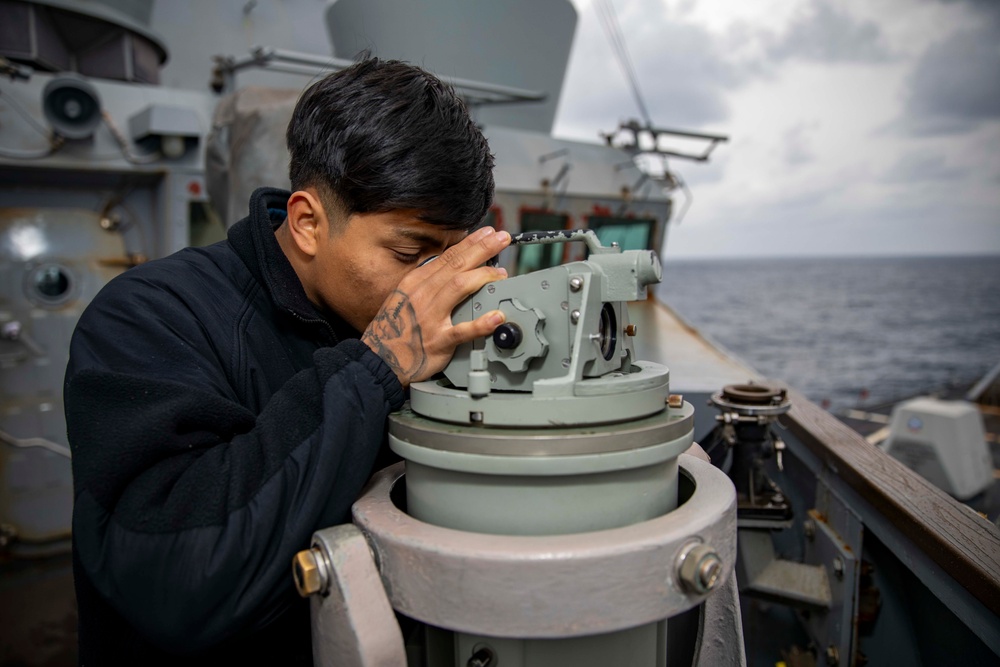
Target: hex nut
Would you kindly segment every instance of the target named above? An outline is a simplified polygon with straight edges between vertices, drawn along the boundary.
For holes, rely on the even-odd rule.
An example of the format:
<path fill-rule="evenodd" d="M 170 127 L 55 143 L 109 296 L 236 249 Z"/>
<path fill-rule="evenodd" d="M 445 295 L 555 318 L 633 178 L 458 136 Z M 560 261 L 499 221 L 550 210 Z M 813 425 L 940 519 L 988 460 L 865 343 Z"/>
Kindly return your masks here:
<path fill-rule="evenodd" d="M 712 547 L 702 543 L 695 543 L 681 550 L 677 562 L 677 576 L 684 587 L 691 592 L 698 594 L 705 594 L 711 591 L 720 583 L 723 572 L 722 560 Z"/>
<path fill-rule="evenodd" d="M 293 576 L 296 588 L 301 597 L 305 597 L 324 592 L 327 579 L 325 567 L 318 550 L 313 548 L 298 552 L 293 559 Z"/>

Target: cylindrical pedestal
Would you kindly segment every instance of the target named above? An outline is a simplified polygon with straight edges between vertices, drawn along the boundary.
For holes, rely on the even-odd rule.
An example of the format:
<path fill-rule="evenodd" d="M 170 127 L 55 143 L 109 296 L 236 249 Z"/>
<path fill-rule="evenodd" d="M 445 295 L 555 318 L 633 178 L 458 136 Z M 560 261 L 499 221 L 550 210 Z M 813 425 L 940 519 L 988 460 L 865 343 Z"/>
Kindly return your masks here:
<path fill-rule="evenodd" d="M 407 410 L 390 418 L 390 446 L 407 461 L 406 490 L 408 515 L 430 524 L 462 531 L 500 535 L 558 535 L 599 531 L 637 524 L 664 515 L 676 508 L 678 489 L 678 457 L 693 442 L 693 409 L 688 403 L 679 409 L 665 409 L 657 415 L 620 424 L 536 429 L 457 425 L 424 418 Z M 502 633 L 428 632 L 427 643 L 429 663 L 464 665 L 470 656 L 484 650 L 498 657 L 507 667 L 577 666 L 618 664 L 651 667 L 665 666 L 666 622 L 660 620 L 617 631 L 586 636 L 554 636 L 547 638 L 504 637 Z M 617 573 L 607 572 L 608 582 L 612 582 Z"/>
<path fill-rule="evenodd" d="M 692 444 L 693 409 L 687 403 L 683 407 L 624 424 L 536 429 L 509 429 L 446 424 L 405 411 L 390 418 L 390 447 L 407 461 L 407 513 L 432 525 L 480 533 L 512 535 L 550 535 L 594 531 L 634 524 L 663 515 L 677 506 L 677 456 Z"/>

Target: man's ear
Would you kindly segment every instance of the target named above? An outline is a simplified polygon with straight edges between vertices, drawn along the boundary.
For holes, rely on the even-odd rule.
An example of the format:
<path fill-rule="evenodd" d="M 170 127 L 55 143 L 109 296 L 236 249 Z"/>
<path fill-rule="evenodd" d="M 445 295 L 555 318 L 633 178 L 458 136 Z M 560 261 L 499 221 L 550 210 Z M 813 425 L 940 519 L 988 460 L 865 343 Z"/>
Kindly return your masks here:
<path fill-rule="evenodd" d="M 315 256 L 318 250 L 318 243 L 320 236 L 329 233 L 326 213 L 316 192 L 311 189 L 294 191 L 289 198 L 287 205 L 287 218 L 286 222 L 290 234 L 295 244 L 301 252 L 311 257 Z"/>

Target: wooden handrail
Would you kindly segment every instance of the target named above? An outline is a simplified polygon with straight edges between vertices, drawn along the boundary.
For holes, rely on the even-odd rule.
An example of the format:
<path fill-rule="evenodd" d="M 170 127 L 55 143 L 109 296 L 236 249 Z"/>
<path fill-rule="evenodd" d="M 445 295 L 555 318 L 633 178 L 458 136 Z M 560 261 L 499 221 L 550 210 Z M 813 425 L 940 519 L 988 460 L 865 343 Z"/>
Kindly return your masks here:
<path fill-rule="evenodd" d="M 870 444 L 861 436 L 827 412 L 795 392 L 789 392 L 793 408 L 782 421 L 794 435 L 829 469 L 863 498 L 874 506 L 902 533 L 989 610 L 1000 617 L 1000 528 L 960 503 L 890 456 Z"/>

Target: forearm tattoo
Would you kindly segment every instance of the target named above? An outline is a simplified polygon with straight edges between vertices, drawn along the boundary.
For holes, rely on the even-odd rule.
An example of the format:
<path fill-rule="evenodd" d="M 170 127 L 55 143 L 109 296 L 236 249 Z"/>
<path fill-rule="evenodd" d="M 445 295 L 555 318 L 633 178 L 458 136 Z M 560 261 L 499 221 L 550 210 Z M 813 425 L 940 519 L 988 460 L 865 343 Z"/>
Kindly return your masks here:
<path fill-rule="evenodd" d="M 421 331 L 415 312 L 407 294 L 396 289 L 388 298 L 381 309 L 362 336 L 362 341 L 369 345 L 393 370 L 398 377 L 408 383 L 420 374 L 427 362 Z"/>

